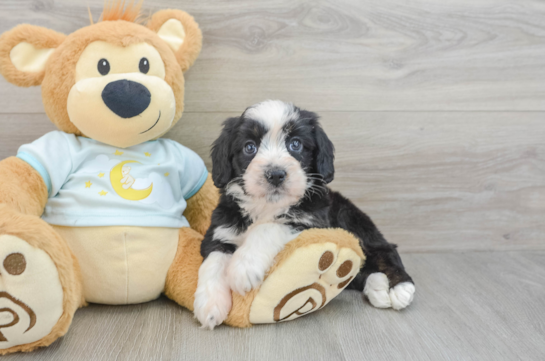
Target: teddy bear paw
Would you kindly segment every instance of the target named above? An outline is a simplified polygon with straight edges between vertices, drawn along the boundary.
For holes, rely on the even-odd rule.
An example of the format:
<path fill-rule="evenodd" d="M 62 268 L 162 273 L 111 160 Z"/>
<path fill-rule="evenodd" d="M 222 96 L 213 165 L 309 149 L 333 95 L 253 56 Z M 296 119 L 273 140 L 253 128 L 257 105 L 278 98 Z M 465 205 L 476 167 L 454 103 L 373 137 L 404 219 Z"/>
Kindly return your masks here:
<path fill-rule="evenodd" d="M 298 249 L 277 267 L 272 269 L 260 288 L 251 308 L 250 319 L 251 324 L 288 321 L 321 309 L 334 298 L 352 281 L 359 271 L 363 259 L 351 248 L 340 247 L 332 242 L 312 244 Z"/>
<path fill-rule="evenodd" d="M 0 354 L 5 350 L 17 345 L 28 344 L 39 340 L 48 335 L 56 324 L 63 313 L 63 291 L 56 266 L 46 252 L 31 245 L 18 237 L 4 234 L 0 236 Z"/>

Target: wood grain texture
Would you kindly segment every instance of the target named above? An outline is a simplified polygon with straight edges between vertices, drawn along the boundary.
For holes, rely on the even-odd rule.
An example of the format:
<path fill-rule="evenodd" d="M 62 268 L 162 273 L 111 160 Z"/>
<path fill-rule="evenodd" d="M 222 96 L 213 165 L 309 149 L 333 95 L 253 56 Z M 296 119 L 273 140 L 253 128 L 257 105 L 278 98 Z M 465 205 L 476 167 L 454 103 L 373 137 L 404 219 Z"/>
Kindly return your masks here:
<path fill-rule="evenodd" d="M 188 311 L 163 298 L 154 302 L 131 306 L 92 306 L 78 311 L 69 333 L 50 347 L 34 353 L 5 356 L 1 360 L 330 360 L 545 360 L 545 221 L 545 2 L 537 0 L 414 0 L 407 3 L 393 0 L 272 0 L 268 1 L 236 0 L 145 0 L 144 8 L 150 12 L 165 8 L 180 8 L 193 14 L 204 32 L 203 52 L 193 68 L 186 73 L 185 116 L 167 136 L 199 152 L 210 169 L 209 148 L 225 118 L 239 114 L 247 106 L 267 98 L 286 100 L 321 114 L 323 124 L 337 147 L 336 178 L 332 185 L 370 214 L 389 240 L 400 245 L 406 267 L 417 283 L 415 303 L 403 312 L 374 309 L 355 292 L 344 292 L 323 310 L 294 322 L 254 327 L 246 331 L 222 326 L 213 332 L 201 330 Z M 0 78 L 0 160 L 15 153 L 20 145 L 31 142 L 55 127 L 45 117 L 39 88 L 16 88 Z M 25 22 L 70 33 L 88 24 L 87 4 L 97 19 L 104 0 L 1 0 L 0 5 L 0 33 Z"/>
<path fill-rule="evenodd" d="M 3 360 L 40 360 L 44 361 L 101 360 L 260 360 L 264 361 L 303 360 L 331 361 L 342 360 L 479 360 L 543 360 L 545 356 L 545 315 L 543 311 L 545 295 L 545 252 L 482 252 L 469 254 L 416 254 L 404 255 L 405 264 L 415 279 L 417 291 L 414 303 L 407 309 L 400 312 L 372 308 L 356 291 L 345 291 L 322 310 L 294 321 L 275 325 L 264 325 L 246 329 L 238 329 L 222 326 L 213 331 L 201 330 L 190 312 L 165 299 L 134 306 L 105 306 L 93 305 L 78 311 L 67 335 L 49 347 L 30 354 L 18 354 L 2 357 Z"/>
<path fill-rule="evenodd" d="M 204 45 L 202 53 L 194 68 L 187 73 L 186 111 L 238 111 L 255 102 L 269 98 L 289 100 L 318 111 L 407 110 L 545 110 L 545 2 L 536 0 L 451 0 L 447 1 L 419 0 L 404 2 L 393 0 L 371 0 L 361 1 L 341 0 L 201 1 L 160 0 L 145 2 L 146 11 L 151 12 L 164 8 L 182 8 L 195 16 L 204 32 Z M 27 22 L 68 33 L 88 24 L 87 2 L 96 20 L 101 12 L 103 0 L 3 0 L 0 4 L 0 33 L 20 23 Z M 39 89 L 16 89 L 0 79 L 0 99 L 10 99 L 2 104 L 0 112 L 43 112 Z"/>
<path fill-rule="evenodd" d="M 390 241 L 396 243 L 406 252 L 486 250 L 521 250 L 545 249 L 545 142 L 545 112 L 408 112 L 322 112 L 322 123 L 336 146 L 336 179 L 332 184 L 333 189 L 340 191 L 370 215 Z M 196 151 L 211 169 L 209 154 L 210 145 L 220 132 L 222 120 L 237 113 L 188 113 L 167 136 Z M 7 124 L 7 131 L 0 134 L 0 159 L 15 154 L 19 145 L 32 141 L 54 127 L 44 115 L 0 114 L 0 124 Z"/>

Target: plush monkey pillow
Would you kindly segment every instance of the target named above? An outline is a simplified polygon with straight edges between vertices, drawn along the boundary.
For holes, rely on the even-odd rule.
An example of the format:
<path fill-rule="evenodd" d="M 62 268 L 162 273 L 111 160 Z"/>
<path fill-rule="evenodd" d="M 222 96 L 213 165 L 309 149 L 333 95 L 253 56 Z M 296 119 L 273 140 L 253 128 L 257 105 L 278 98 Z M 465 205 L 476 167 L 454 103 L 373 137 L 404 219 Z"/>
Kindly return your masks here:
<path fill-rule="evenodd" d="M 130 5 L 125 9 L 118 3 L 104 10 L 101 21 L 66 36 L 49 29 L 30 25 L 20 25 L 0 37 L 0 73 L 11 83 L 24 87 L 41 85 L 45 112 L 58 129 L 20 148 L 18 154 L 0 162 L 0 343 L 0 354 L 29 350 L 48 345 L 66 333 L 76 309 L 90 302 L 109 304 L 130 304 L 153 300 L 163 293 L 184 307 L 192 309 L 201 258 L 200 245 L 219 196 L 201 159 L 191 150 L 171 140 L 160 138 L 180 120 L 183 111 L 184 74 L 195 61 L 201 49 L 202 36 L 195 19 L 181 10 L 165 10 L 155 13 L 145 26 L 138 23 L 138 8 Z M 357 273 L 364 256 L 355 238 L 343 231 L 313 230 L 304 233 L 280 253 L 264 284 L 244 297 L 233 295 L 233 309 L 226 323 L 242 327 L 257 323 L 290 320 L 322 307 L 340 292 L 339 284 Z M 354 269 L 341 278 L 335 276 L 336 267 L 347 259 L 353 260 Z"/>

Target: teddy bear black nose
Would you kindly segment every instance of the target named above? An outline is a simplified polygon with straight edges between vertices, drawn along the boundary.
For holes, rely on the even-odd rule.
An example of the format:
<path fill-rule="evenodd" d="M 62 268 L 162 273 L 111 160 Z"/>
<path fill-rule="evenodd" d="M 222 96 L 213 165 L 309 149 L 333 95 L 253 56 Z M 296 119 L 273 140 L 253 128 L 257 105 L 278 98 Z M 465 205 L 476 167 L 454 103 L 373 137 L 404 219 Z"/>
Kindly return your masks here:
<path fill-rule="evenodd" d="M 151 93 L 144 85 L 130 80 L 118 80 L 110 83 L 103 89 L 102 98 L 104 102 L 114 113 L 123 118 L 130 118 L 141 114 L 149 105 L 151 101 Z"/>

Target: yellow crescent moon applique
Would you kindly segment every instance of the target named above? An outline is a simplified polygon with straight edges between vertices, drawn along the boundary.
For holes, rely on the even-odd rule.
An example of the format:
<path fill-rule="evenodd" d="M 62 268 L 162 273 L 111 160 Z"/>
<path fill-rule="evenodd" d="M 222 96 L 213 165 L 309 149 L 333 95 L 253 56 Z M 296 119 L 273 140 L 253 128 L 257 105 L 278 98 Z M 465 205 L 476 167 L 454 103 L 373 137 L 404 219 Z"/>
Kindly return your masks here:
<path fill-rule="evenodd" d="M 145 189 L 139 190 L 133 189 L 132 186 L 135 180 L 130 174 L 130 167 L 125 164 L 132 163 L 141 163 L 133 160 L 128 160 L 120 163 L 113 167 L 110 173 L 110 181 L 113 188 L 116 193 L 121 197 L 128 200 L 138 201 L 147 198 L 151 194 L 153 187 L 153 182 L 149 187 Z"/>

